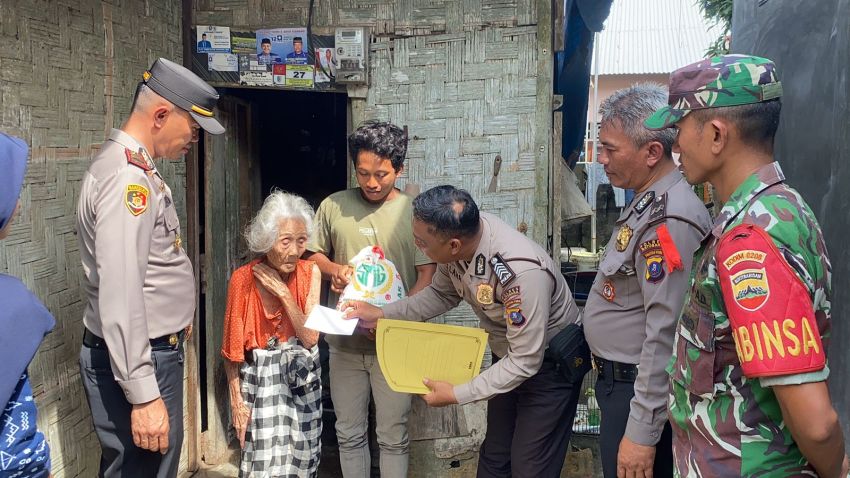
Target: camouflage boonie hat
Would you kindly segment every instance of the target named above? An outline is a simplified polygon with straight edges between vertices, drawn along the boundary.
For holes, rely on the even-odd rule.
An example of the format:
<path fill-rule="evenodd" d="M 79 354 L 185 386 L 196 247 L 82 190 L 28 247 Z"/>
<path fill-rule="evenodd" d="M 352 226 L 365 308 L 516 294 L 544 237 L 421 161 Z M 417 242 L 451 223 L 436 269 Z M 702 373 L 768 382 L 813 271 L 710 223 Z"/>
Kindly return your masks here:
<path fill-rule="evenodd" d="M 643 123 L 648 129 L 658 130 L 670 127 L 680 120 L 692 110 L 757 103 L 781 97 L 782 87 L 777 75 L 775 64 L 771 60 L 755 56 L 734 54 L 708 58 L 675 70 L 670 76 L 668 105 L 658 110 Z"/>

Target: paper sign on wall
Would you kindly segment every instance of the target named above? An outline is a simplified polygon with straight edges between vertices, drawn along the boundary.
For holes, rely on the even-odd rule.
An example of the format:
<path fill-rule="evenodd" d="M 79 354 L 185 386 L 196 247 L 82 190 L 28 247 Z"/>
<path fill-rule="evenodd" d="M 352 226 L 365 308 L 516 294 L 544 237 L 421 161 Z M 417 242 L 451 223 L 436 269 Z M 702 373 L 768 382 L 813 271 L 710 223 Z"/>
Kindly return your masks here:
<path fill-rule="evenodd" d="M 198 53 L 229 53 L 231 48 L 230 41 L 230 27 L 197 25 L 196 28 L 196 45 Z"/>

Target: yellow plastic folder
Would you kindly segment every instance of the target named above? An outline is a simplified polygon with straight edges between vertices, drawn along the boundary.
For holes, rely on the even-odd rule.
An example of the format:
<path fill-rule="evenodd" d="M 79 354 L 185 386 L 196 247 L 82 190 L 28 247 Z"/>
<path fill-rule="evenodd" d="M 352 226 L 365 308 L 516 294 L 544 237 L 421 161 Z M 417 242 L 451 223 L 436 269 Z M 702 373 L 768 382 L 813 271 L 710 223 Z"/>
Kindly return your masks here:
<path fill-rule="evenodd" d="M 446 381 L 455 385 L 465 383 L 479 374 L 488 335 L 484 330 L 476 328 L 385 319 L 380 319 L 378 323 L 376 337 L 377 353 L 380 367 L 391 389 L 397 392 L 423 394 L 430 392 L 421 381 L 426 377 L 433 380 Z"/>

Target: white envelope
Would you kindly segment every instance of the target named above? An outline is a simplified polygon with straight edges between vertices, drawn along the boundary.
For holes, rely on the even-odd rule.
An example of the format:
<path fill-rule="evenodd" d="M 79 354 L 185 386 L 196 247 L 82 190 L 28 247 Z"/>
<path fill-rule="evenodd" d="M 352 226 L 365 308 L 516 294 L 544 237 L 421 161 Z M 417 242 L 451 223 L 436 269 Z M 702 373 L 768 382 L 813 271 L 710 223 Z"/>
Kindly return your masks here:
<path fill-rule="evenodd" d="M 358 323 L 358 319 L 353 319 L 347 320 L 343 318 L 342 312 L 330 308 L 317 305 L 312 310 L 305 324 L 306 327 L 326 334 L 343 335 L 352 335 Z"/>

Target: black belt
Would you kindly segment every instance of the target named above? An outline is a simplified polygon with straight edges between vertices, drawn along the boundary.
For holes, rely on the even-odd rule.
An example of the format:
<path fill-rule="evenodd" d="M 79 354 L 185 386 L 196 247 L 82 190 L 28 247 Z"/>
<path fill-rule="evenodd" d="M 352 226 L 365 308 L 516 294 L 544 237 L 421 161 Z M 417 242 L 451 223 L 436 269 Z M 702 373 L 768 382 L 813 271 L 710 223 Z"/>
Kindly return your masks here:
<path fill-rule="evenodd" d="M 614 381 L 631 382 L 635 382 L 638 373 L 638 369 L 636 365 L 617 362 L 604 359 L 593 355 L 592 358 L 594 370 L 595 368 L 601 377 L 611 377 Z"/>
<path fill-rule="evenodd" d="M 160 350 L 165 349 L 172 349 L 177 347 L 184 340 L 185 334 L 185 330 L 180 331 L 180 332 L 162 336 L 150 340 L 151 348 Z M 87 347 L 97 349 L 108 349 L 104 339 L 96 335 L 86 328 L 84 328 L 83 344 Z"/>

